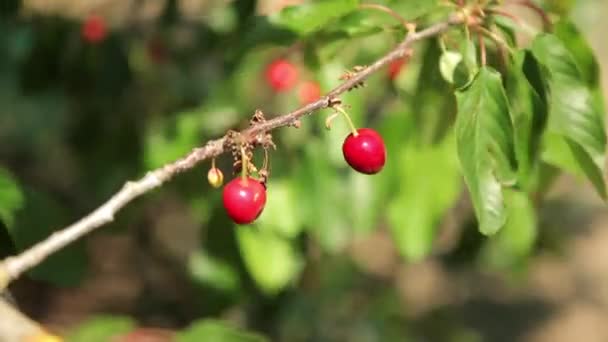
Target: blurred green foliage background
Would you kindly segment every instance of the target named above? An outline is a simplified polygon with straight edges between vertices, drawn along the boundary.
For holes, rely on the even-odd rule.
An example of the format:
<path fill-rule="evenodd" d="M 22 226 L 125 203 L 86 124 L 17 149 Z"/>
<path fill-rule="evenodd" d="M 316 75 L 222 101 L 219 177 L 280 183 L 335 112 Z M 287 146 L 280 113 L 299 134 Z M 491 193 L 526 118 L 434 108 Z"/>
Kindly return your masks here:
<path fill-rule="evenodd" d="M 414 56 L 394 81 L 385 70 L 370 78 L 366 86 L 342 96 L 356 125 L 374 127 L 382 133 L 388 148 L 388 162 L 382 173 L 371 177 L 354 173 L 344 162 L 340 146 L 349 129 L 338 119 L 330 132 L 323 127 L 328 110 L 303 119 L 301 128 L 283 128 L 273 133 L 278 149 L 271 154 L 272 169 L 265 212 L 253 226 L 234 227 L 221 207 L 221 191 L 212 189 L 206 182 L 207 163 L 122 210 L 116 222 L 50 258 L 11 288 L 23 312 L 75 341 L 102 341 L 140 326 L 160 328 L 151 335 L 177 331 L 182 341 L 253 341 L 267 339 L 281 341 L 570 341 L 573 335 L 585 341 L 607 340 L 608 329 L 601 323 L 606 314 L 608 278 L 601 241 L 608 243 L 606 211 L 596 196 L 576 177 L 553 178 L 551 167 L 543 178 L 554 180 L 548 199 L 532 210 L 527 198 L 512 192 L 513 218 L 498 235 L 490 239 L 480 236 L 464 187 L 451 128 L 456 113 L 452 86 L 443 80 L 439 69 L 440 48 L 435 40 L 417 44 Z M 232 129 L 243 128 L 256 108 L 271 117 L 301 106 L 297 88 L 277 94 L 264 81 L 264 67 L 277 58 L 286 58 L 298 66 L 301 80 L 317 81 L 324 92 L 339 84 L 339 76 L 353 66 L 371 63 L 403 38 L 405 31 L 388 15 L 371 11 L 351 11 L 357 1 L 331 0 L 311 15 L 304 6 L 276 14 L 286 2 L 267 0 L 76 1 L 7 1 L 0 3 L 0 256 L 13 254 L 90 212 L 129 180 L 186 154 L 193 148 Z M 542 4 L 554 12 L 569 15 L 592 40 L 603 64 L 608 56 L 599 34 L 608 28 L 598 13 L 608 13 L 605 1 L 559 1 Z M 448 10 L 436 1 L 381 1 L 407 18 L 429 23 L 444 18 Z M 108 37 L 95 45 L 81 37 L 82 22 L 92 12 L 107 19 Z M 231 178 L 231 159 L 224 155 L 217 165 Z"/>

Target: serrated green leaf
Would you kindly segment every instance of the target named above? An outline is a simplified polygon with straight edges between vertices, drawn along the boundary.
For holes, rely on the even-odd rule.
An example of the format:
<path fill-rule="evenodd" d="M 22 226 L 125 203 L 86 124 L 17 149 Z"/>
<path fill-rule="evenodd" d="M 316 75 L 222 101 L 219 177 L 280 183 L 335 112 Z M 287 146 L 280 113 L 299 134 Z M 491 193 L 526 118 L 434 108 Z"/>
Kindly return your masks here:
<path fill-rule="evenodd" d="M 247 269 L 261 290 L 270 295 L 274 295 L 287 286 L 295 279 L 301 269 L 301 256 L 291 241 L 280 236 L 271 231 L 264 231 L 248 226 L 237 227 L 237 239 L 240 251 L 245 263 Z"/>
<path fill-rule="evenodd" d="M 66 337 L 66 342 L 104 342 L 111 341 L 112 338 L 129 332 L 135 327 L 135 323 L 132 318 L 117 316 L 110 316 L 100 315 L 89 319 L 81 324 Z"/>
<path fill-rule="evenodd" d="M 23 195 L 15 180 L 7 170 L 0 168 L 0 219 L 6 226 L 10 230 L 15 221 L 15 215 L 18 210 L 22 208 L 24 201 Z"/>
<path fill-rule="evenodd" d="M 335 19 L 343 16 L 351 12 L 357 8 L 358 0 L 326 0 L 322 1 L 305 3 L 300 5 L 287 7 L 275 14 L 269 16 L 269 21 L 274 25 L 288 29 L 301 36 L 309 35 L 320 30 L 325 25 Z"/>
<path fill-rule="evenodd" d="M 513 165 L 514 161 L 513 130 L 511 122 L 507 100 L 502 84 L 500 74 L 489 68 L 483 67 L 468 89 L 456 92 L 458 107 L 458 114 L 455 127 L 456 132 L 458 155 L 466 183 L 469 189 L 481 232 L 487 235 L 497 232 L 506 222 L 506 216 L 503 193 L 503 186 L 514 184 L 515 176 Z"/>
<path fill-rule="evenodd" d="M 459 63 L 462 61 L 462 56 L 459 52 L 449 51 L 445 51 L 441 56 L 439 62 L 439 67 L 441 74 L 446 81 L 450 83 L 454 83 L 454 72 Z"/>
<path fill-rule="evenodd" d="M 179 333 L 176 338 L 176 342 L 258 342 L 264 342 L 268 340 L 262 336 L 241 330 L 226 323 L 218 320 L 204 319 L 196 322 L 191 325 L 185 330 Z"/>
<path fill-rule="evenodd" d="M 396 197 L 388 205 L 388 220 L 393 237 L 401 254 L 408 259 L 414 261 L 421 259 L 430 252 L 435 238 L 440 219 L 453 204 L 461 190 L 461 180 L 455 148 L 454 136 L 448 136 L 438 144 L 434 145 L 421 146 L 411 143 L 401 151 L 399 166 L 399 186 L 401 190 Z"/>
<path fill-rule="evenodd" d="M 517 161 L 518 181 L 519 185 L 526 189 L 530 189 L 532 174 L 537 168 L 540 156 L 540 144 L 542 133 L 546 123 L 548 112 L 544 87 L 536 88 L 528 80 L 527 75 L 533 78 L 540 74 L 540 67 L 530 52 L 520 51 L 513 55 L 513 62 L 508 71 L 506 86 L 511 111 L 514 133 L 515 156 Z"/>
<path fill-rule="evenodd" d="M 537 37 L 532 44 L 532 51 L 534 55 L 545 68 L 543 70 L 549 86 L 549 108 L 550 112 L 548 124 L 549 131 L 562 137 L 571 149 L 579 167 L 594 186 L 601 197 L 606 198 L 606 188 L 604 176 L 605 170 L 606 135 L 604 125 L 603 113 L 598 110 L 602 107 L 597 104 L 593 94 L 587 85 L 573 57 L 561 41 L 555 36 L 548 34 L 544 34 Z"/>

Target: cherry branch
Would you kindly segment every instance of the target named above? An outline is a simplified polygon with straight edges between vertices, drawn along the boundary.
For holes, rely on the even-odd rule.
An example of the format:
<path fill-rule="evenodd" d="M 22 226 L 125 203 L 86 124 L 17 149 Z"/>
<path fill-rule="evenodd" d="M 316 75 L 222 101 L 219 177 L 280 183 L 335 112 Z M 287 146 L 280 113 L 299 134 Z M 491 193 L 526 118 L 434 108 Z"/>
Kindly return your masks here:
<path fill-rule="evenodd" d="M 0 291 L 25 272 L 39 264 L 54 253 L 98 228 L 114 220 L 116 213 L 136 198 L 159 187 L 177 175 L 193 168 L 203 161 L 220 155 L 230 150 L 228 144 L 229 140 L 226 135 L 221 138 L 207 142 L 204 146 L 193 149 L 188 155 L 176 161 L 149 172 L 142 179 L 128 182 L 114 195 L 110 199 L 88 215 L 73 224 L 55 232 L 46 239 L 34 245 L 20 254 L 6 258 L 0 264 Z M 249 142 L 255 142 L 261 134 L 280 127 L 296 125 L 299 119 L 317 110 L 328 108 L 337 100 L 338 96 L 352 89 L 378 70 L 392 62 L 405 56 L 410 52 L 410 48 L 415 42 L 442 34 L 452 25 L 464 23 L 464 17 L 459 14 L 451 16 L 448 20 L 438 23 L 418 32 L 410 32 L 402 42 L 391 51 L 370 65 L 355 73 L 347 80 L 316 101 L 308 104 L 291 112 L 254 125 L 240 132 L 241 136 Z"/>

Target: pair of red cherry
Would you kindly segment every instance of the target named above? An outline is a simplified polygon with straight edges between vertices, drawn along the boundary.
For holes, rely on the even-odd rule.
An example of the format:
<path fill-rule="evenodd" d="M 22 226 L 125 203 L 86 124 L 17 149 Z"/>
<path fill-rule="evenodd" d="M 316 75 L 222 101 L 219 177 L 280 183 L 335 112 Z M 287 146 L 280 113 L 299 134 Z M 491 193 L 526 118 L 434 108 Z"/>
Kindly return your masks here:
<path fill-rule="evenodd" d="M 231 181 L 224 187 L 223 194 L 223 204 L 228 215 L 236 224 L 248 224 L 253 222 L 262 212 L 266 203 L 266 186 L 251 177 L 237 177 Z M 342 147 L 344 158 L 351 167 L 357 171 L 366 174 L 374 174 L 379 172 L 383 168 L 386 158 L 386 151 L 384 143 L 381 136 L 374 130 L 367 128 L 362 128 L 353 133 L 349 134 L 345 140 Z"/>
<path fill-rule="evenodd" d="M 292 63 L 284 59 L 280 58 L 267 65 L 265 73 L 266 81 L 273 90 L 277 92 L 284 92 L 290 90 L 298 83 L 300 74 L 299 69 Z M 314 81 L 305 81 L 300 84 L 298 91 L 298 96 L 300 103 L 305 104 L 315 101 L 321 97 L 321 90 L 319 84 Z"/>

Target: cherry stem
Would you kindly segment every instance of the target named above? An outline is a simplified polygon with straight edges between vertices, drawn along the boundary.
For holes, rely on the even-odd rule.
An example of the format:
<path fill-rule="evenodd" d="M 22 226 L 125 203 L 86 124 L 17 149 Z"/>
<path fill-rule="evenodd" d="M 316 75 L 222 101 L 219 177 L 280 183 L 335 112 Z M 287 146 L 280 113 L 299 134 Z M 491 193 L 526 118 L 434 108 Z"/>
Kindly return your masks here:
<path fill-rule="evenodd" d="M 496 15 L 497 15 L 511 19 L 514 22 L 520 26 L 524 25 L 523 24 L 523 21 L 517 16 L 513 14 L 503 10 L 495 8 L 489 8 L 485 10 L 487 11 Z"/>
<path fill-rule="evenodd" d="M 487 55 L 485 43 L 485 39 L 484 35 L 480 32 L 478 31 L 477 33 L 479 45 L 480 47 L 480 57 L 482 66 L 486 66 L 487 62 Z"/>
<path fill-rule="evenodd" d="M 350 117 L 346 111 L 340 106 L 335 106 L 334 109 L 335 110 L 342 114 L 345 118 L 354 137 L 355 135 L 355 138 L 359 134 Z"/>
<path fill-rule="evenodd" d="M 545 11 L 540 7 L 531 1 L 529 0 L 519 0 L 514 3 L 528 8 L 535 12 L 538 16 L 542 19 L 544 28 L 547 32 L 552 30 L 552 23 L 549 17 Z"/>
<path fill-rule="evenodd" d="M 241 155 L 241 177 L 243 181 L 246 181 L 247 179 L 247 173 L 248 163 L 244 147 L 242 146 L 240 147 Z"/>
<path fill-rule="evenodd" d="M 503 38 L 494 32 L 491 31 L 481 26 L 476 27 L 477 31 L 482 33 L 493 41 L 498 45 L 502 47 L 510 53 L 513 53 L 513 49 L 505 42 Z"/>
<path fill-rule="evenodd" d="M 212 169 L 215 169 L 216 167 L 216 165 L 215 158 L 212 158 L 211 165 Z"/>
<path fill-rule="evenodd" d="M 267 170 L 268 166 L 268 160 L 269 158 L 268 149 L 264 148 L 264 159 L 262 168 L 263 170 Z"/>

